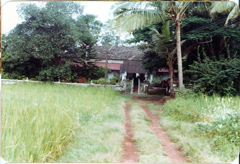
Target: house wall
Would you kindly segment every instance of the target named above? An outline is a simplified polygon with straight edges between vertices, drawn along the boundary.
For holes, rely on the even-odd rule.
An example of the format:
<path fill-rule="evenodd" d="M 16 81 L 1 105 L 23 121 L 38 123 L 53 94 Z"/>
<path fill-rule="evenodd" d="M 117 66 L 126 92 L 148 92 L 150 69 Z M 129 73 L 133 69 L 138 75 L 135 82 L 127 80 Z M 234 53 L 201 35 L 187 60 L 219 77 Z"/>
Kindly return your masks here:
<path fill-rule="evenodd" d="M 112 73 L 108 73 L 108 80 L 112 79 L 114 76 L 115 75 L 111 72 Z"/>
<path fill-rule="evenodd" d="M 111 78 L 115 77 L 119 78 L 120 76 L 120 75 L 119 71 L 112 70 L 109 74 L 108 72 L 108 80 L 113 79 Z"/>

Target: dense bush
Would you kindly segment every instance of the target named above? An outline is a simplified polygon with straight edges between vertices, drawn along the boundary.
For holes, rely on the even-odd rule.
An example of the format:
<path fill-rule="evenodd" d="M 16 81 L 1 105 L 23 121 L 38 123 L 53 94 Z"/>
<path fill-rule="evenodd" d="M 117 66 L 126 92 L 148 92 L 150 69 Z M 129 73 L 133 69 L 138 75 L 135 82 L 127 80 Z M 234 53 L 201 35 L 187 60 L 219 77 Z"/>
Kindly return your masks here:
<path fill-rule="evenodd" d="M 105 84 L 105 79 L 103 78 L 101 78 L 97 80 L 97 83 L 100 84 Z"/>
<path fill-rule="evenodd" d="M 112 85 L 116 85 L 119 81 L 120 80 L 116 77 L 114 77 L 110 79 L 110 84 Z"/>
<path fill-rule="evenodd" d="M 104 78 L 105 76 L 105 68 L 107 67 L 103 66 L 100 66 L 99 68 L 98 66 L 94 72 L 92 72 L 92 77 L 90 78 L 95 79 Z M 107 69 L 107 73 L 110 73 L 111 71 L 108 67 Z"/>
<path fill-rule="evenodd" d="M 9 73 L 3 72 L 2 70 L 1 74 L 1 78 L 4 79 L 10 79 L 10 77 Z"/>
<path fill-rule="evenodd" d="M 154 77 L 151 83 L 153 84 L 158 83 L 160 84 L 163 79 L 163 77 L 161 76 L 157 77 Z"/>
<path fill-rule="evenodd" d="M 56 66 L 58 67 L 53 66 L 45 69 L 39 72 L 39 76 L 38 79 L 42 81 L 58 81 L 59 79 L 62 80 L 71 80 L 71 70 L 68 64 L 66 64 L 62 66 Z"/>
<path fill-rule="evenodd" d="M 190 70 L 187 72 L 191 73 L 193 80 L 191 81 L 195 83 L 194 90 L 197 92 L 201 92 L 205 93 L 209 95 L 218 94 L 222 96 L 229 95 L 235 95 L 239 93 L 239 89 L 240 69 L 240 59 L 235 56 L 237 55 L 230 56 L 230 54 L 226 55 L 228 56 L 220 55 L 219 58 L 215 57 L 209 57 L 205 54 L 204 53 L 204 57 L 201 61 L 200 56 L 198 61 L 196 61 L 191 65 L 190 66 Z"/>

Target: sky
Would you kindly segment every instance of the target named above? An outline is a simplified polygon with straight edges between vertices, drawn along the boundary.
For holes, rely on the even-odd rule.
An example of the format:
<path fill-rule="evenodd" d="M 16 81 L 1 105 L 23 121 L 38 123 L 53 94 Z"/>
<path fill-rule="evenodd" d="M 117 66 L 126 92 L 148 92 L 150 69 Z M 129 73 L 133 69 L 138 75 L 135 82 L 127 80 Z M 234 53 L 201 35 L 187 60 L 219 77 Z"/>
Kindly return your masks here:
<path fill-rule="evenodd" d="M 17 6 L 21 4 L 22 3 L 32 3 L 39 4 L 42 2 L 9 2 L 5 3 L 6 1 L 7 0 L 2 0 L 2 5 L 3 3 L 2 10 L 2 33 L 5 34 L 9 32 L 11 30 L 18 24 L 19 24 L 23 21 L 18 15 L 16 11 L 17 11 Z M 112 5 L 116 2 L 110 2 L 102 1 L 98 2 L 88 1 L 89 2 L 84 1 L 86 2 L 81 2 L 79 3 L 85 6 L 83 14 L 93 14 L 98 16 L 98 21 L 99 19 L 103 23 L 112 18 L 112 17 L 109 13 L 111 5 Z"/>

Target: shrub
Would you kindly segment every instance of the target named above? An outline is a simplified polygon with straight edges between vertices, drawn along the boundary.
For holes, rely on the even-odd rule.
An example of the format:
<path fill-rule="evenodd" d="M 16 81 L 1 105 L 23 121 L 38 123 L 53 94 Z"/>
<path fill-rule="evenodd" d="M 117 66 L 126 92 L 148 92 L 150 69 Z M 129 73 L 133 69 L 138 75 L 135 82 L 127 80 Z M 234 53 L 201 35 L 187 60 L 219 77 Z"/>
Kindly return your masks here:
<path fill-rule="evenodd" d="M 161 76 L 157 77 L 154 77 L 151 83 L 151 84 L 160 83 L 161 83 L 161 82 L 163 79 L 163 77 Z"/>
<path fill-rule="evenodd" d="M 209 123 L 201 122 L 199 122 L 196 124 L 197 128 L 198 131 L 202 132 L 202 134 L 207 136 L 210 138 L 212 138 L 212 144 L 216 146 L 216 142 L 217 144 L 221 138 L 225 138 L 228 142 L 234 143 L 237 147 L 239 144 L 239 122 L 240 116 L 238 112 L 233 111 L 229 113 L 228 113 L 221 117 L 214 120 Z"/>
<path fill-rule="evenodd" d="M 217 57 L 211 58 L 204 54 L 204 57 L 201 61 L 200 56 L 198 61 L 196 61 L 191 65 L 190 66 L 190 70 L 186 71 L 188 72 L 192 75 L 193 79 L 191 81 L 195 83 L 194 90 L 196 92 L 201 92 L 205 93 L 209 95 L 218 94 L 222 96 L 229 95 L 235 95 L 237 94 L 239 90 L 239 86 L 240 72 L 240 59 L 238 58 L 237 58 L 236 54 L 231 57 L 229 53 L 227 57 L 224 57 L 224 55 L 220 55 L 219 59 L 215 58 Z"/>
<path fill-rule="evenodd" d="M 89 78 L 94 79 L 104 78 L 105 76 L 105 66 L 99 66 L 101 67 L 96 67 L 95 71 L 91 73 L 91 77 Z M 107 68 L 107 73 L 110 73 L 111 71 L 111 69 Z"/>
<path fill-rule="evenodd" d="M 100 84 L 105 84 L 105 79 L 103 78 L 101 78 L 97 80 L 97 83 Z"/>
<path fill-rule="evenodd" d="M 4 79 L 10 79 L 10 74 L 2 71 L 1 74 L 1 78 Z"/>
<path fill-rule="evenodd" d="M 79 83 L 86 83 L 87 82 L 86 78 L 82 77 L 83 78 L 80 78 L 76 81 Z"/>
<path fill-rule="evenodd" d="M 95 84 L 98 84 L 98 80 L 93 80 L 91 81 Z"/>
<path fill-rule="evenodd" d="M 16 79 L 21 80 L 25 78 L 25 76 L 23 75 L 18 74 L 20 73 L 14 72 L 10 73 L 2 72 L 2 73 L 1 75 L 3 79 Z"/>
<path fill-rule="evenodd" d="M 114 77 L 110 79 L 110 84 L 115 85 L 119 82 L 119 79 L 116 77 Z"/>
<path fill-rule="evenodd" d="M 45 69 L 39 72 L 39 74 L 38 79 L 42 81 L 58 81 L 59 79 L 62 80 L 69 80 L 70 77 L 70 80 L 72 76 L 71 75 L 71 70 L 68 64 L 66 64 L 62 66 L 53 66 Z"/>

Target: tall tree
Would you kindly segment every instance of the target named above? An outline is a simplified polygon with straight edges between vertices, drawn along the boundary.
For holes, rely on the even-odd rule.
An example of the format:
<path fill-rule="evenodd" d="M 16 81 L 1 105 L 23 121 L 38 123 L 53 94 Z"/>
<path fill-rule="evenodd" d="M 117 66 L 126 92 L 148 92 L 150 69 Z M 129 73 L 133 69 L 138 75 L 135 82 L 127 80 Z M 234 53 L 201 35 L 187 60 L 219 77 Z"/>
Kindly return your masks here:
<path fill-rule="evenodd" d="M 23 4 L 18 9 L 19 14 L 25 21 L 18 25 L 8 34 L 4 40 L 6 41 L 3 57 L 3 64 L 4 70 L 10 73 L 16 72 L 16 73 L 30 77 L 34 77 L 38 75 L 40 71 L 51 72 L 54 68 L 58 68 L 64 65 L 68 61 L 85 61 L 90 59 L 94 55 L 93 46 L 96 42 L 94 37 L 88 28 L 87 29 L 88 24 L 83 22 L 81 18 L 83 10 L 83 7 L 73 2 L 48 2 L 44 7 L 40 8 L 33 4 Z M 73 14 L 79 17 L 77 20 L 73 19 Z M 86 56 L 86 51 L 89 54 Z"/>
<path fill-rule="evenodd" d="M 121 42 L 120 36 L 116 35 L 117 34 L 113 31 L 105 31 L 100 37 L 100 41 L 101 45 L 108 46 L 119 46 L 119 45 Z"/>
<path fill-rule="evenodd" d="M 87 25 L 87 27 L 92 35 L 94 36 L 96 40 L 97 40 L 100 34 L 101 30 L 103 26 L 103 24 L 95 18 L 97 18 L 97 16 L 96 15 L 90 14 L 85 14 L 87 15 L 82 15 L 82 16 L 78 18 L 81 23 Z"/>
<path fill-rule="evenodd" d="M 157 53 L 161 56 L 165 57 L 167 60 L 167 64 L 169 69 L 170 75 L 170 96 L 172 97 L 174 96 L 173 81 L 173 71 L 174 73 L 173 65 L 176 58 L 175 56 L 176 50 L 173 38 L 172 36 L 174 35 L 170 28 L 170 21 L 166 21 L 165 23 L 164 21 L 160 35 L 159 31 L 154 28 L 150 30 L 152 30 L 154 32 L 152 36 L 153 38 L 153 42 L 155 46 L 154 48 Z"/>
<path fill-rule="evenodd" d="M 115 17 L 114 18 L 111 23 L 112 27 L 114 27 L 119 30 L 126 31 L 130 32 L 134 30 L 142 27 L 145 25 L 153 23 L 153 22 L 162 21 L 169 19 L 173 20 L 174 23 L 176 28 L 176 37 L 177 53 L 178 61 L 179 83 L 180 90 L 183 86 L 182 60 L 181 45 L 181 41 L 180 28 L 183 20 L 185 16 L 185 13 L 192 3 L 193 2 L 181 2 L 177 1 L 175 2 L 129 2 L 119 3 L 114 6 L 113 7 L 113 13 Z"/>

